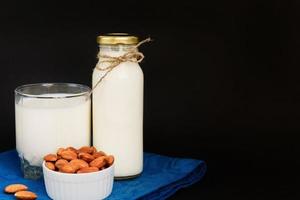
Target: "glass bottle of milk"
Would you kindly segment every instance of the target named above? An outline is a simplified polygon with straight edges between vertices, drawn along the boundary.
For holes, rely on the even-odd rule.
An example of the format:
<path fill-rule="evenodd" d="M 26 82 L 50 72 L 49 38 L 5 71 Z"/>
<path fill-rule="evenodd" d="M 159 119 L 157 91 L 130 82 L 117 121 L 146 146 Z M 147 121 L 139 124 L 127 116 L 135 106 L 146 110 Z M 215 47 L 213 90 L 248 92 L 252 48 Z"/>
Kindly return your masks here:
<path fill-rule="evenodd" d="M 105 76 L 99 85 L 93 90 L 93 146 L 115 156 L 115 179 L 125 179 L 138 176 L 142 172 L 143 166 L 143 73 L 138 63 L 128 61 L 122 62 Z M 101 55 L 116 57 L 124 55 L 131 48 L 138 43 L 138 38 L 127 34 L 109 34 L 98 36 L 97 40 L 100 49 L 99 53 L 100 57 L 96 67 L 93 73 L 93 86 L 95 86 L 99 80 L 107 72 L 106 67 L 112 63 L 105 62 L 105 58 L 102 58 Z"/>

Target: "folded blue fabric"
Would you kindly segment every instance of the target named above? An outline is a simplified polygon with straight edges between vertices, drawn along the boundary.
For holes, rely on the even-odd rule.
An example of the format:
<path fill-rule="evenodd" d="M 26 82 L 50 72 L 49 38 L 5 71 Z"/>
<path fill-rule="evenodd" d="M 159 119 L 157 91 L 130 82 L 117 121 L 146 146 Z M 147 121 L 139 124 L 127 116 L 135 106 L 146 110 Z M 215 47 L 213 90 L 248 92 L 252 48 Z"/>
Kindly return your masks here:
<path fill-rule="evenodd" d="M 131 180 L 115 181 L 112 194 L 106 199 L 111 200 L 122 200 L 143 199 L 148 200 L 165 199 L 175 193 L 178 189 L 186 187 L 200 180 L 204 175 L 206 171 L 206 163 L 200 160 L 188 159 L 173 158 L 150 153 L 144 153 L 144 170 L 141 176 Z M 37 180 L 38 181 L 24 179 L 20 170 L 20 164 L 16 150 L 0 153 L 0 188 L 3 190 L 6 185 L 14 183 L 22 183 L 27 185 L 30 189 L 38 195 L 38 199 L 45 200 L 51 199 L 47 196 L 44 184 L 43 179 Z M 0 200 L 11 199 L 15 199 L 13 195 L 10 195 L 0 192 Z"/>

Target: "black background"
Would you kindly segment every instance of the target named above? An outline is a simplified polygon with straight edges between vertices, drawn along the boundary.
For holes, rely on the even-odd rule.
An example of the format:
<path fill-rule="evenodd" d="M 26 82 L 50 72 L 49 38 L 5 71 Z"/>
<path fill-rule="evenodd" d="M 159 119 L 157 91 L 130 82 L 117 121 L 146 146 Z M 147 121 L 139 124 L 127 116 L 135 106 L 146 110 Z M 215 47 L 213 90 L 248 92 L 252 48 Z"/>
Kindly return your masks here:
<path fill-rule="evenodd" d="M 296 199 L 299 182 L 299 171 L 300 95 L 299 64 L 300 22 L 299 1 L 262 1 L 258 0 L 244 1 L 220 1 L 216 0 L 204 1 L 102 1 L 14 1 L 0 2 L 0 67 L 1 71 L 0 86 L 1 93 L 0 106 L 1 152 L 15 147 L 14 120 L 14 88 L 23 84 L 41 82 L 74 82 L 90 85 L 92 72 L 95 65 L 98 48 L 95 39 L 98 34 L 109 32 L 129 32 L 144 37 L 151 36 L 155 41 L 140 48 L 146 56 L 142 64 L 145 77 L 144 137 L 145 150 L 172 156 L 197 158 L 205 160 L 208 165 L 208 172 L 203 181 L 189 188 L 179 191 L 172 199 L 214 199 L 221 198 L 244 199 L 266 199 L 277 197 L 284 199 Z"/>

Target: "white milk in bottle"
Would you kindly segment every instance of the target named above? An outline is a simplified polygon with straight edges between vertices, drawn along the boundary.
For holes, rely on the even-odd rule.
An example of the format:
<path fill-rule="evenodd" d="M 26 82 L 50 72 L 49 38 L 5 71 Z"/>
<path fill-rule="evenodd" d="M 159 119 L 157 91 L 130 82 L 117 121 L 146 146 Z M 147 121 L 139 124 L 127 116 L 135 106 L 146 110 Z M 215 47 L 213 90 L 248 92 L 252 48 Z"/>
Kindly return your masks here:
<path fill-rule="evenodd" d="M 137 37 L 124 34 L 110 34 L 99 36 L 97 40 L 100 46 L 99 61 L 93 73 L 93 84 L 94 88 L 102 77 L 101 83 L 97 85 L 93 92 L 93 145 L 98 149 L 115 156 L 115 177 L 121 179 L 131 178 L 141 174 L 143 167 L 143 73 L 137 61 L 133 59 L 130 61 L 121 62 L 108 73 L 109 67 L 117 63 L 112 62 L 111 57 L 118 57 L 127 53 L 139 42 Z M 107 72 L 107 76 L 103 77 Z"/>

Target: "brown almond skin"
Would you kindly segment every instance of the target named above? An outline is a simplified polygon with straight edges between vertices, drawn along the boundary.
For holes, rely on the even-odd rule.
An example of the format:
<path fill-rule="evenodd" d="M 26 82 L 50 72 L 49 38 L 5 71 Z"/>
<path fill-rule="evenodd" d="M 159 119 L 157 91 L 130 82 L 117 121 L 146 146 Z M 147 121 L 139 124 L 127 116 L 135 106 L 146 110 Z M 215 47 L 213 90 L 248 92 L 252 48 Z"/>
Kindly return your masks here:
<path fill-rule="evenodd" d="M 93 154 L 97 152 L 97 151 L 96 147 L 92 146 L 93 147 L 90 147 L 92 151 L 91 154 Z"/>
<path fill-rule="evenodd" d="M 94 160 L 94 157 L 91 155 L 87 153 L 81 152 L 83 153 L 79 153 L 78 156 L 79 158 L 89 163 L 90 162 Z"/>
<path fill-rule="evenodd" d="M 25 185 L 21 184 L 12 184 L 7 186 L 6 186 L 4 190 L 6 193 L 15 193 L 19 191 L 24 191 L 28 189 L 29 188 Z"/>
<path fill-rule="evenodd" d="M 61 157 L 66 160 L 71 161 L 69 160 L 77 159 L 77 154 L 72 151 L 68 150 L 64 150 L 66 151 L 61 152 Z"/>
<path fill-rule="evenodd" d="M 78 151 L 80 153 L 85 153 L 92 154 L 94 150 L 93 148 L 86 146 L 81 147 Z"/>
<path fill-rule="evenodd" d="M 35 193 L 28 191 L 20 191 L 16 193 L 15 194 L 14 196 L 18 199 L 21 200 L 33 200 L 37 199 L 37 195 Z"/>
<path fill-rule="evenodd" d="M 69 147 L 65 149 L 68 150 L 72 151 L 77 154 L 78 152 L 79 151 L 75 148 L 73 147 Z"/>
<path fill-rule="evenodd" d="M 110 155 L 108 156 L 106 156 L 105 159 L 108 165 L 111 166 L 114 162 L 114 156 Z"/>
<path fill-rule="evenodd" d="M 67 160 L 63 159 L 60 159 L 56 161 L 55 164 L 56 168 L 60 169 L 62 166 L 69 163 Z"/>
<path fill-rule="evenodd" d="M 99 157 L 90 162 L 89 165 L 92 167 L 96 167 L 100 169 L 104 166 L 105 166 L 106 162 L 105 158 L 107 157 L 103 156 L 101 157 Z"/>
<path fill-rule="evenodd" d="M 96 167 L 86 167 L 84 168 L 83 168 L 77 171 L 78 175 L 80 173 L 85 173 L 96 172 L 100 170 Z"/>
<path fill-rule="evenodd" d="M 75 160 L 71 160 L 70 162 L 71 166 L 72 164 L 76 170 L 77 172 L 77 170 L 82 168 L 89 167 L 89 164 L 85 161 L 81 159 L 73 159 Z"/>
<path fill-rule="evenodd" d="M 45 165 L 48 169 L 53 170 L 55 171 L 55 167 L 54 163 L 50 162 L 46 162 Z"/>
<path fill-rule="evenodd" d="M 57 160 L 57 156 L 54 154 L 49 154 L 45 156 L 44 155 L 44 160 L 47 162 L 55 162 Z"/>
<path fill-rule="evenodd" d="M 57 151 L 57 155 L 59 155 L 59 157 L 64 150 L 65 152 L 65 149 L 63 148 L 59 148 Z"/>
<path fill-rule="evenodd" d="M 95 159 L 102 156 L 106 156 L 106 155 L 103 151 L 100 151 L 93 153 L 93 156 Z"/>
<path fill-rule="evenodd" d="M 60 172 L 67 173 L 75 173 L 76 171 L 76 170 L 73 165 L 72 166 L 69 162 L 68 164 L 66 164 L 62 166 L 61 167 L 59 170 Z"/>

